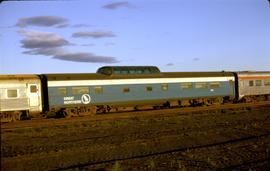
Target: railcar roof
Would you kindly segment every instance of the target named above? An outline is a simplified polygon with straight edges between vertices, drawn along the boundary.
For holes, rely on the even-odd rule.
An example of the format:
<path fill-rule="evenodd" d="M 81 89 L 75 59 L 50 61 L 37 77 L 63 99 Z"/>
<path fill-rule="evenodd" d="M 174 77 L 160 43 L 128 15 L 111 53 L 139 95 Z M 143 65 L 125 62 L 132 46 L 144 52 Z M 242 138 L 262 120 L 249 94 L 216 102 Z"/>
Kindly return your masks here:
<path fill-rule="evenodd" d="M 169 77 L 217 77 L 230 76 L 234 76 L 234 73 L 232 72 L 227 72 L 221 71 L 223 72 L 163 72 L 163 74 Z"/>
<path fill-rule="evenodd" d="M 14 79 L 19 80 L 24 80 L 35 79 L 39 79 L 38 75 L 30 74 L 15 74 L 17 75 L 13 74 L 15 75 L 0 75 L 0 80 L 16 80 Z"/>
<path fill-rule="evenodd" d="M 239 75 L 270 75 L 270 71 L 241 71 L 236 73 Z"/>
<path fill-rule="evenodd" d="M 112 75 L 108 75 L 92 73 L 84 73 L 68 74 L 70 73 L 64 74 L 44 74 L 44 75 L 49 81 L 60 80 L 81 80 L 100 79 L 128 79 L 135 78 L 133 79 L 140 78 L 175 78 L 180 77 L 178 78 L 197 77 L 218 77 L 233 76 L 235 75 L 231 72 L 160 72 L 162 73 L 150 74 L 138 74 L 128 75 L 124 74 Z"/>

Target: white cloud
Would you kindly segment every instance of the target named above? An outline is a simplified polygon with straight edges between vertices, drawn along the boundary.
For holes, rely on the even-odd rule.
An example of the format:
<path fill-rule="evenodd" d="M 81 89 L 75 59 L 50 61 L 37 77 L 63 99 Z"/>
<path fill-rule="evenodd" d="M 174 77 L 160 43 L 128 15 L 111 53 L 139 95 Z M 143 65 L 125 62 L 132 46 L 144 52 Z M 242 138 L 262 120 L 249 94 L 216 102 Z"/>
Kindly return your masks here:
<path fill-rule="evenodd" d="M 68 41 L 61 37 L 53 33 L 43 32 L 33 31 L 25 30 L 22 30 L 18 31 L 18 33 L 25 37 L 21 40 L 22 46 L 22 47 L 31 49 L 32 48 L 45 48 L 54 47 L 58 47 L 71 44 Z"/>
<path fill-rule="evenodd" d="M 56 34 L 52 33 L 33 31 L 25 30 L 21 30 L 17 32 L 22 35 L 24 37 L 21 41 L 22 45 L 23 48 L 28 49 L 22 53 L 32 55 L 39 55 L 50 56 L 54 59 L 77 62 L 103 63 L 115 63 L 119 62 L 115 57 L 107 56 L 102 56 L 87 52 L 70 52 L 67 50 L 63 48 L 63 46 L 72 44 L 60 36 Z"/>
<path fill-rule="evenodd" d="M 120 2 L 110 3 L 108 4 L 103 6 L 103 8 L 111 10 L 114 10 L 120 8 L 126 7 L 127 8 L 131 8 L 132 6 L 129 2 L 125 1 Z"/>
<path fill-rule="evenodd" d="M 90 32 L 92 31 L 84 31 L 80 32 L 76 32 L 72 34 L 72 37 L 79 38 L 100 38 L 111 37 L 115 37 L 115 33 L 114 35 L 112 32 L 96 31 Z"/>
<path fill-rule="evenodd" d="M 21 18 L 19 19 L 16 25 L 16 26 L 21 27 L 34 26 L 38 26 L 51 27 L 67 26 L 67 24 L 68 20 L 65 18 L 57 16 L 33 16 L 35 17 Z"/>

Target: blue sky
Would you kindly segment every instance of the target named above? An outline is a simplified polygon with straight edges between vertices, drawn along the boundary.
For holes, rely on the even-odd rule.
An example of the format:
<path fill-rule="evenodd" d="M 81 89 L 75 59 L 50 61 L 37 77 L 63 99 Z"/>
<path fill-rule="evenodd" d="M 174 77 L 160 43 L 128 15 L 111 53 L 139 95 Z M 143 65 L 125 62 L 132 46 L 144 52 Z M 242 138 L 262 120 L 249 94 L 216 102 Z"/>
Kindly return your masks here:
<path fill-rule="evenodd" d="M 156 65 L 163 71 L 218 71 L 225 70 L 229 71 L 250 70 L 270 70 L 270 3 L 266 0 L 132 0 L 90 0 L 68 0 L 64 1 L 5 1 L 0 4 L 0 74 L 29 74 L 52 73 L 76 73 L 95 72 L 99 67 L 107 65 Z"/>

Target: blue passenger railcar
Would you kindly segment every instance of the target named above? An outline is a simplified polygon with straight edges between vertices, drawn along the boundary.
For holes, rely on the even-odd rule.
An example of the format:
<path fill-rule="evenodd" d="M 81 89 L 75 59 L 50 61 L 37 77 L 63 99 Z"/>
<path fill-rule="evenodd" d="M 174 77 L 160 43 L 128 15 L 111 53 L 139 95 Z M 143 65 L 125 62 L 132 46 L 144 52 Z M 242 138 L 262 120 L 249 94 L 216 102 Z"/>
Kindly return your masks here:
<path fill-rule="evenodd" d="M 95 110 L 98 108 L 110 109 L 117 106 L 132 106 L 136 107 L 143 104 L 150 104 L 154 106 L 159 105 L 181 105 L 187 103 L 191 104 L 221 101 L 225 98 L 235 98 L 235 81 L 233 73 L 225 72 L 177 72 L 161 73 L 156 67 L 103 67 L 95 74 L 50 74 L 46 75 L 48 91 L 48 98 L 47 102 L 50 109 L 56 111 L 63 110 L 74 113 L 85 111 Z"/>

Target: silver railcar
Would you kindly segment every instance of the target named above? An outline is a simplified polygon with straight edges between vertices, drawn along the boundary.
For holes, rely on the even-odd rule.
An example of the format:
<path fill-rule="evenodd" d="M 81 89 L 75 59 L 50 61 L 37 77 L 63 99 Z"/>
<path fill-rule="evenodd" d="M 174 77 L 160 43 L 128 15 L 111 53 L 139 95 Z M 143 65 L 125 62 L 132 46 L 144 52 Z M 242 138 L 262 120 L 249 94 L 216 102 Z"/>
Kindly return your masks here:
<path fill-rule="evenodd" d="M 0 75 L 0 108 L 1 122 L 5 121 L 16 120 L 21 118 L 21 116 L 26 115 L 24 116 L 39 114 L 42 110 L 41 87 L 41 82 L 39 77 L 35 75 Z"/>
<path fill-rule="evenodd" d="M 250 72 L 239 72 L 235 74 L 237 74 L 238 82 L 238 86 L 239 100 L 243 99 L 244 100 L 252 101 L 252 100 L 260 98 L 264 98 L 266 100 L 270 100 L 270 71 L 261 72 L 257 72 L 254 71 Z"/>

